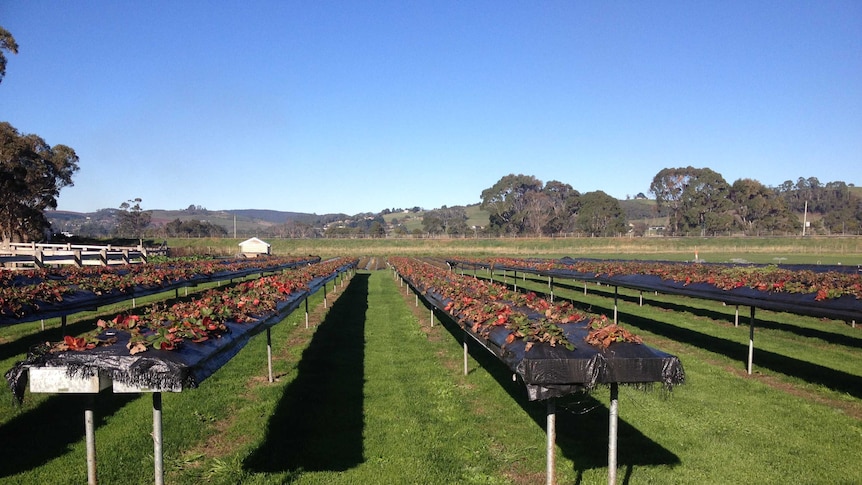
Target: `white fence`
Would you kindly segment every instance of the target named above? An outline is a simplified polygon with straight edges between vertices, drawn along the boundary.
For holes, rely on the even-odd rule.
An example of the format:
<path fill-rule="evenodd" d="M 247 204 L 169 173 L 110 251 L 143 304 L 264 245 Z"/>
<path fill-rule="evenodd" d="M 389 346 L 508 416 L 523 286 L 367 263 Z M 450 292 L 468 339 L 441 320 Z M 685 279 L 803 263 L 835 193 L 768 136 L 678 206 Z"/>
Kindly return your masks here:
<path fill-rule="evenodd" d="M 150 256 L 160 254 L 167 254 L 167 247 L 151 248 L 146 248 L 140 245 L 135 247 L 58 244 L 24 243 L 0 244 L 0 269 L 23 269 L 36 267 L 41 268 L 47 265 L 102 266 L 114 265 L 143 264 L 147 263 Z"/>

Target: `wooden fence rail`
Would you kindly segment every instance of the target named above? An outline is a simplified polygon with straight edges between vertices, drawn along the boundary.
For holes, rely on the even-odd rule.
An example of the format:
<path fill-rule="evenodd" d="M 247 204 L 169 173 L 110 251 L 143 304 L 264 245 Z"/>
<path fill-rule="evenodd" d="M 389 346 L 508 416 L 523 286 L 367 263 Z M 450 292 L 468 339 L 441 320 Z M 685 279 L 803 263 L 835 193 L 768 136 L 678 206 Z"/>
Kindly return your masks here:
<path fill-rule="evenodd" d="M 139 264 L 147 264 L 149 256 L 158 255 L 167 255 L 168 247 L 146 248 L 140 245 L 134 247 L 63 244 L 27 243 L 11 243 L 0 245 L 0 269 L 17 269 L 42 268 L 48 265 L 73 265 L 79 267 L 87 265 L 96 266 Z"/>

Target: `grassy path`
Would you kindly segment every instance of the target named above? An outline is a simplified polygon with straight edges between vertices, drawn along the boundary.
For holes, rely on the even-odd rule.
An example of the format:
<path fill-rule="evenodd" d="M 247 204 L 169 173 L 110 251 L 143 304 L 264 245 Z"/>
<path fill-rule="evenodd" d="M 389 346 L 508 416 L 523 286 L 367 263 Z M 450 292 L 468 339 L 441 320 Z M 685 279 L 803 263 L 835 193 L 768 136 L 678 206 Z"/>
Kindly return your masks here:
<path fill-rule="evenodd" d="M 329 307 L 323 308 L 320 292 L 310 299 L 312 329 L 305 330 L 303 311 L 296 312 L 272 329 L 276 383 L 266 382 L 265 338 L 261 335 L 197 389 L 164 396 L 165 459 L 168 484 L 531 484 L 544 482 L 544 403 L 528 402 L 522 385 L 489 352 L 471 345 L 468 376 L 462 375 L 461 333 L 451 321 L 437 321 L 430 327 L 430 311 L 394 281 L 389 271 L 358 272 L 347 285 L 329 293 Z M 667 394 L 623 387 L 620 392 L 619 483 L 861 483 L 862 421 L 839 410 L 728 369 L 738 365 L 737 357 L 709 351 L 700 343 L 665 331 L 669 324 L 690 325 L 692 314 L 660 308 L 642 309 L 639 332 L 649 344 L 681 356 L 687 372 L 687 384 Z M 0 484 L 79 484 L 87 481 L 80 395 L 30 395 L 21 409 L 0 401 Z M 99 395 L 96 433 L 100 483 L 152 484 L 151 396 L 106 394 Z M 558 484 L 598 484 L 607 482 L 607 388 L 561 400 L 558 406 Z M 845 355 L 859 356 L 855 338 L 840 337 Z M 709 322 L 720 334 L 739 330 Z M 607 305 L 607 298 L 589 296 L 593 306 Z M 764 337 L 780 337 L 780 331 L 770 330 Z M 2 362 L 7 369 L 15 355 Z M 860 399 L 847 395 L 855 407 Z M 823 394 L 837 400 L 833 390 Z M 795 336 L 787 345 L 799 345 Z"/>
<path fill-rule="evenodd" d="M 286 479 L 298 484 L 482 483 L 509 483 L 498 474 L 499 464 L 484 445 L 486 438 L 476 424 L 462 386 L 454 381 L 451 373 L 440 367 L 435 354 L 429 351 L 428 341 L 386 272 L 358 273 L 319 328 L 303 354 L 298 376 L 288 387 L 267 428 L 267 440 L 252 453 L 246 464 L 250 472 L 271 472 L 266 477 L 257 473 L 244 478 L 247 483 L 281 483 Z"/>

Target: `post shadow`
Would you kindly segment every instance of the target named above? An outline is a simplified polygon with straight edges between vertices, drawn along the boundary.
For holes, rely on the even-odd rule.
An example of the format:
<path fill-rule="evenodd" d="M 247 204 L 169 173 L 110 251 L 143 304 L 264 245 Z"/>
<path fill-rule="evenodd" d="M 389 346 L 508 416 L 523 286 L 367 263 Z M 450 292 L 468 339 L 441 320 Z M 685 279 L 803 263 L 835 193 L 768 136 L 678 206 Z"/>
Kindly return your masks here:
<path fill-rule="evenodd" d="M 35 408 L 22 413 L 0 426 L 0 456 L 4 457 L 0 462 L 0 478 L 10 476 L 40 467 L 69 452 L 70 445 L 84 439 L 84 410 L 87 399 L 92 396 L 81 394 L 57 394 L 49 397 Z M 105 423 L 105 418 L 112 415 L 129 403 L 142 396 L 138 394 L 115 394 L 107 391 L 94 396 L 94 425 L 96 429 Z M 82 468 L 86 461 L 86 457 L 82 454 L 81 458 Z"/>
<path fill-rule="evenodd" d="M 325 320 L 318 326 L 308 346 L 303 352 L 297 367 L 298 375 L 286 388 L 274 412 L 267 423 L 264 442 L 244 460 L 243 468 L 256 472 L 344 471 L 363 463 L 363 434 L 364 426 L 363 405 L 365 325 L 369 274 L 356 272 L 342 294 L 330 308 Z"/>

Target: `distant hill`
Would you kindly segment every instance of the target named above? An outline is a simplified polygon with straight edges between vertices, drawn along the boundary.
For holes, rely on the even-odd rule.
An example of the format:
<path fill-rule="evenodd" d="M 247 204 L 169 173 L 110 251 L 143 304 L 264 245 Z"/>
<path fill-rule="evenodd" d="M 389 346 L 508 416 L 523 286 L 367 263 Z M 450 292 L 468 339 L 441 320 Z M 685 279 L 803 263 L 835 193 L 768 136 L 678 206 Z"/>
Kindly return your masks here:
<path fill-rule="evenodd" d="M 196 220 L 222 226 L 231 234 L 236 230 L 238 234 L 251 234 L 268 231 L 272 228 L 292 221 L 319 227 L 332 222 L 348 219 L 346 214 L 327 214 L 323 215 L 272 210 L 250 209 L 213 211 L 201 208 L 197 209 L 190 208 L 181 210 L 166 210 L 158 209 L 148 210 L 151 214 L 151 224 L 157 226 L 164 225 L 174 220 L 187 221 Z M 116 215 L 117 209 L 103 209 L 96 212 L 84 213 L 69 211 L 47 211 L 46 216 L 51 223 L 53 231 L 57 233 L 62 232 L 95 236 L 105 236 L 111 234 L 117 223 Z"/>
<path fill-rule="evenodd" d="M 238 217 L 244 217 L 253 220 L 258 220 L 278 224 L 282 224 L 291 221 L 306 223 L 312 225 L 322 225 L 341 220 L 347 219 L 349 216 L 343 213 L 321 215 L 295 212 L 288 212 L 272 210 L 258 209 L 227 210 L 225 211 Z"/>

